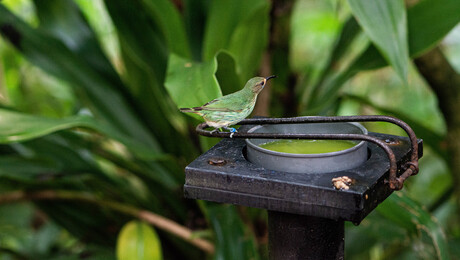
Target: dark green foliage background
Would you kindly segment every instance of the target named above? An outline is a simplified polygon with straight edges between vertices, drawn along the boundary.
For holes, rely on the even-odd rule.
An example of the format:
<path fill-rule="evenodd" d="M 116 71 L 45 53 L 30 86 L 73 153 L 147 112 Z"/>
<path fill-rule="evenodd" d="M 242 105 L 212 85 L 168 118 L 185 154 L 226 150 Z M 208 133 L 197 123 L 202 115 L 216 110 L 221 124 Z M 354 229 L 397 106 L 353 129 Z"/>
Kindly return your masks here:
<path fill-rule="evenodd" d="M 192 131 L 200 119 L 181 114 L 177 107 L 197 106 L 221 95 L 237 91 L 251 77 L 267 73 L 278 75 L 259 102 L 265 103 L 255 111 L 274 116 L 372 114 L 394 115 L 408 122 L 426 145 L 419 176 L 410 179 L 405 189 L 391 196 L 357 227 L 349 225 L 346 232 L 346 253 L 348 259 L 440 259 L 459 258 L 460 227 L 455 213 L 459 211 L 448 163 L 449 158 L 442 144 L 447 132 L 435 95 L 413 67 L 411 60 L 435 47 L 460 21 L 460 5 L 458 0 L 424 0 L 406 9 L 403 1 L 332 0 L 328 1 L 208 0 L 109 0 L 105 1 L 61 0 L 10 1 L 0 2 L 0 174 L 0 199 L 14 191 L 38 191 L 47 190 L 80 192 L 102 201 L 114 201 L 158 214 L 196 231 L 196 236 L 210 240 L 216 247 L 215 255 L 208 255 L 173 234 L 157 229 L 165 259 L 267 259 L 266 215 L 262 210 L 185 200 L 182 193 L 185 166 L 217 141 L 199 137 Z M 27 201 L 0 205 L 0 259 L 113 259 L 119 230 L 133 217 L 85 201 L 40 201 Z M 445 52 L 454 65 L 459 63 L 459 49 L 444 41 Z M 404 134 L 386 124 L 369 124 L 369 130 Z M 457 32 L 451 38 L 458 44 L 460 37 Z"/>

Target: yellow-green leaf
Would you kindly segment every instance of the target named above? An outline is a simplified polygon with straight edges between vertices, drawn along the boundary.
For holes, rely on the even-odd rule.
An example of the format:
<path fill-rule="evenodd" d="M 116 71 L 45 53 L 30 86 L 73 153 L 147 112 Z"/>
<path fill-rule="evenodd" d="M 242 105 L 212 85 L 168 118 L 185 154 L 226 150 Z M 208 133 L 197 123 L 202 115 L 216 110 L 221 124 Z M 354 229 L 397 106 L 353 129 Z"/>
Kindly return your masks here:
<path fill-rule="evenodd" d="M 116 251 L 118 260 L 158 260 L 163 259 L 162 254 L 161 244 L 157 234 L 156 234 L 155 230 L 145 223 L 137 221 L 131 221 L 124 226 L 121 231 L 118 237 Z"/>

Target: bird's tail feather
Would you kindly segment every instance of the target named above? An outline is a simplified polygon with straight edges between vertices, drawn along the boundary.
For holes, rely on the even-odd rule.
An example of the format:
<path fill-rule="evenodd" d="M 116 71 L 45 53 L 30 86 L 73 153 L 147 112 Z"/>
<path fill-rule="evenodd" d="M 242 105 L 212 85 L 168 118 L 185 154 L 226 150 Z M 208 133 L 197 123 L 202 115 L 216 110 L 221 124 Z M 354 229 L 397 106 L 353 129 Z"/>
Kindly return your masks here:
<path fill-rule="evenodd" d="M 180 111 L 183 112 L 197 113 L 197 112 L 202 110 L 202 108 L 200 107 L 193 107 L 191 108 L 180 108 Z"/>

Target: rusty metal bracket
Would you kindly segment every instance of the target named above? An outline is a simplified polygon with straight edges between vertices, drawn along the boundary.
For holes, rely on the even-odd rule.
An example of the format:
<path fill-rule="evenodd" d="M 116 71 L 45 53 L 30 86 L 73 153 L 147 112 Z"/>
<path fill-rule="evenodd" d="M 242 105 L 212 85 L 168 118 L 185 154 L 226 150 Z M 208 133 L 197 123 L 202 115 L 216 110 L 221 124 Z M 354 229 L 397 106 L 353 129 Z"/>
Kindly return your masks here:
<path fill-rule="evenodd" d="M 232 138 L 245 138 L 268 139 L 322 139 L 345 140 L 362 140 L 371 142 L 377 145 L 384 150 L 388 157 L 390 165 L 388 184 L 391 189 L 396 190 L 402 189 L 404 181 L 409 177 L 418 173 L 418 144 L 416 135 L 409 125 L 397 118 L 389 116 L 375 115 L 367 116 L 337 116 L 333 117 L 315 116 L 310 116 L 287 118 L 258 118 L 246 119 L 240 122 L 239 125 L 283 124 L 314 123 L 349 122 L 386 122 L 394 124 L 403 129 L 407 134 L 411 143 L 411 160 L 404 165 L 405 170 L 398 178 L 397 173 L 397 166 L 395 156 L 393 152 L 386 142 L 371 136 L 359 134 L 294 134 L 260 133 L 251 133 L 235 132 L 235 133 L 215 131 L 209 131 L 204 129 L 210 127 L 205 123 L 200 124 L 195 128 L 198 134 L 209 137 Z"/>

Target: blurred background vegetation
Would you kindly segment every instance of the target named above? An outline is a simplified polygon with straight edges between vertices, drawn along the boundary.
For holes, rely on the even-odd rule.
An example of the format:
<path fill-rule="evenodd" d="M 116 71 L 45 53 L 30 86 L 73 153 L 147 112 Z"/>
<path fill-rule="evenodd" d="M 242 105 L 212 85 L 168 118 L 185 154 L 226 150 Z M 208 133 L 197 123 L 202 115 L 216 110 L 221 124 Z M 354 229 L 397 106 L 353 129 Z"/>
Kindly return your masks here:
<path fill-rule="evenodd" d="M 393 194 L 358 226 L 349 225 L 346 229 L 346 259 L 460 259 L 460 30 L 460 0 L 385 1 L 346 0 L 252 0 L 136 0 L 132 1 L 114 0 L 3 0 L 0 4 L 0 195 L 0 259 L 115 259 L 242 259 L 267 259 L 267 232 L 266 213 L 262 210 L 183 199 L 184 166 L 217 141 L 199 137 L 192 131 L 198 120 L 180 113 L 176 107 L 200 105 L 216 97 L 236 91 L 252 76 L 278 75 L 260 95 L 254 115 L 269 116 L 384 114 L 398 117 L 409 123 L 424 142 L 424 156 L 420 162 L 420 174 L 410 179 L 403 190 Z M 367 124 L 369 130 L 402 135 L 401 131 L 385 124 Z"/>

